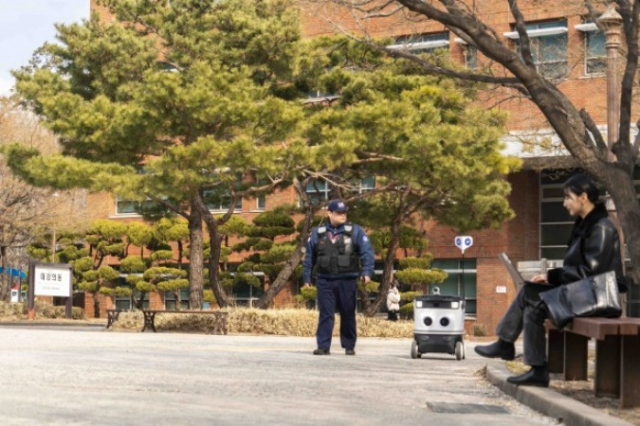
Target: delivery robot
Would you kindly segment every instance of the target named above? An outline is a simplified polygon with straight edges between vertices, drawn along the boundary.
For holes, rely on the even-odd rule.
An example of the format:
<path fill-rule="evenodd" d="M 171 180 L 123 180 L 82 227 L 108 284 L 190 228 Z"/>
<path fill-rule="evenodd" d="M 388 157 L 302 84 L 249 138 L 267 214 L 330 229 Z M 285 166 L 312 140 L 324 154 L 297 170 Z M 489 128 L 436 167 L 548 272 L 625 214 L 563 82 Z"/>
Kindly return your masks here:
<path fill-rule="evenodd" d="M 421 358 L 421 354 L 432 353 L 447 353 L 456 356 L 457 361 L 465 358 L 464 335 L 464 317 L 465 313 L 464 298 L 457 296 L 440 295 L 438 290 L 432 295 L 417 296 L 414 301 L 414 339 L 411 346 L 411 355 L 412 359 Z"/>

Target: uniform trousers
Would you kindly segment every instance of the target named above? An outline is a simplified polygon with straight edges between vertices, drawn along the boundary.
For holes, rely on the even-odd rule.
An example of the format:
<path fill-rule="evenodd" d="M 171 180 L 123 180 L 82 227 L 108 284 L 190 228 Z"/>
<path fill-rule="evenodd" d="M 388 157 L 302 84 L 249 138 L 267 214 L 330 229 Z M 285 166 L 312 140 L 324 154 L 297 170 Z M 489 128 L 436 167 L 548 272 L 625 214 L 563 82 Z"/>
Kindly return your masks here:
<path fill-rule="evenodd" d="M 336 307 L 340 315 L 340 339 L 342 348 L 349 349 L 355 349 L 357 335 L 356 324 L 356 302 L 357 278 L 349 278 L 331 279 L 318 277 L 316 285 L 317 287 L 317 297 L 319 308 L 319 320 L 316 337 L 317 337 L 317 347 L 323 349 L 329 349 L 331 345 L 332 335 L 334 326 Z"/>
<path fill-rule="evenodd" d="M 543 366 L 546 361 L 546 346 L 544 322 L 548 315 L 545 304 L 540 303 L 540 294 L 553 288 L 549 285 L 530 283 L 525 283 L 497 326 L 496 334 L 500 339 L 512 343 L 516 341 L 521 333 L 524 332 L 523 341 L 523 353 L 524 363 L 531 366 Z"/>

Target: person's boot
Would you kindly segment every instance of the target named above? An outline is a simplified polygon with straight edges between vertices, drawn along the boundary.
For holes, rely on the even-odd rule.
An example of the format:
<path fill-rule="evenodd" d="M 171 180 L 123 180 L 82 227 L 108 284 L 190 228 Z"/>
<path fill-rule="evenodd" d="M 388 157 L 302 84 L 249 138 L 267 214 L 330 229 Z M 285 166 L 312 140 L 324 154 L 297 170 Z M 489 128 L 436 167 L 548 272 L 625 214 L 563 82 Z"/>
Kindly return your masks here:
<path fill-rule="evenodd" d="M 549 377 L 548 366 L 546 362 L 543 366 L 532 366 L 530 370 L 520 375 L 516 376 L 508 377 L 506 381 L 514 385 L 529 386 L 548 387 L 549 383 Z"/>
<path fill-rule="evenodd" d="M 476 353 L 484 357 L 489 358 L 500 358 L 504 360 L 513 360 L 515 357 L 515 347 L 513 343 L 509 342 L 500 339 L 495 342 L 488 345 L 481 345 L 474 348 Z"/>
<path fill-rule="evenodd" d="M 354 349 L 346 349 L 345 352 L 346 355 L 355 356 L 356 354 Z"/>
<path fill-rule="evenodd" d="M 330 350 L 328 349 L 319 348 L 313 351 L 313 355 L 330 355 Z"/>

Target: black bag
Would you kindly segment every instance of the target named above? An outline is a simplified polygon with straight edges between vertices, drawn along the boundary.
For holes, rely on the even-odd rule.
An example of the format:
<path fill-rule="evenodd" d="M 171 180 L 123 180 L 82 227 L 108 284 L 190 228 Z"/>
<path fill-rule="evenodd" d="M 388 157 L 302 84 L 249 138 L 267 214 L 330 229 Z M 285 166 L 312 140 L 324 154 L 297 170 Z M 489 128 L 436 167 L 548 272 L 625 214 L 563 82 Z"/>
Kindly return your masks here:
<path fill-rule="evenodd" d="M 618 287 L 615 272 L 611 271 L 568 284 L 562 285 L 540 294 L 541 299 L 545 304 L 549 313 L 549 318 L 556 328 L 562 329 L 575 317 L 619 317 L 622 312 Z"/>

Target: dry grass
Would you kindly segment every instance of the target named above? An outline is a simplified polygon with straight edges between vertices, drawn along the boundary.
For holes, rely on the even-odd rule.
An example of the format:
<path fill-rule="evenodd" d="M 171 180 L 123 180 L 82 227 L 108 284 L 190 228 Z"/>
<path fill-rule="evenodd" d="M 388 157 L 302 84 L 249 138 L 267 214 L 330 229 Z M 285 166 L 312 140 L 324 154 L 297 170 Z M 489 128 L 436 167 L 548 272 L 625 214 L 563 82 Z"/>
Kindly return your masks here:
<path fill-rule="evenodd" d="M 319 312 L 305 309 L 279 309 L 265 310 L 241 308 L 225 309 L 229 314 L 227 325 L 228 333 L 263 335 L 283 335 L 309 337 L 315 336 Z M 370 318 L 358 315 L 357 319 L 358 335 L 362 337 L 386 337 L 411 338 L 413 334 L 413 321 L 402 321 L 392 322 L 380 317 Z M 209 315 L 187 314 L 161 314 L 156 316 L 155 325 L 158 330 L 169 331 L 213 333 L 214 318 Z M 142 312 L 121 312 L 118 321 L 114 324 L 114 328 L 123 330 L 130 329 L 140 330 L 144 324 Z M 335 336 L 339 336 L 339 316 L 337 316 L 334 331 Z"/>
<path fill-rule="evenodd" d="M 11 320 L 21 320 L 27 318 L 27 302 L 14 303 L 0 302 L 0 318 Z M 56 306 L 36 300 L 34 308 L 37 318 L 44 319 L 56 319 L 65 317 L 65 306 Z M 72 319 L 77 320 L 85 319 L 84 310 L 78 307 L 72 307 Z"/>
<path fill-rule="evenodd" d="M 622 409 L 618 408 L 619 402 L 619 398 L 600 397 L 596 397 L 594 393 L 594 385 L 593 378 L 594 372 L 593 365 L 594 353 L 590 350 L 589 357 L 588 380 L 584 381 L 563 381 L 560 374 L 551 374 L 550 388 L 560 393 L 587 405 L 597 409 L 611 416 L 616 417 L 635 425 L 640 425 L 640 408 Z M 517 358 L 516 360 L 507 362 L 507 368 L 516 375 L 528 371 L 529 367 L 522 363 L 522 358 Z"/>

